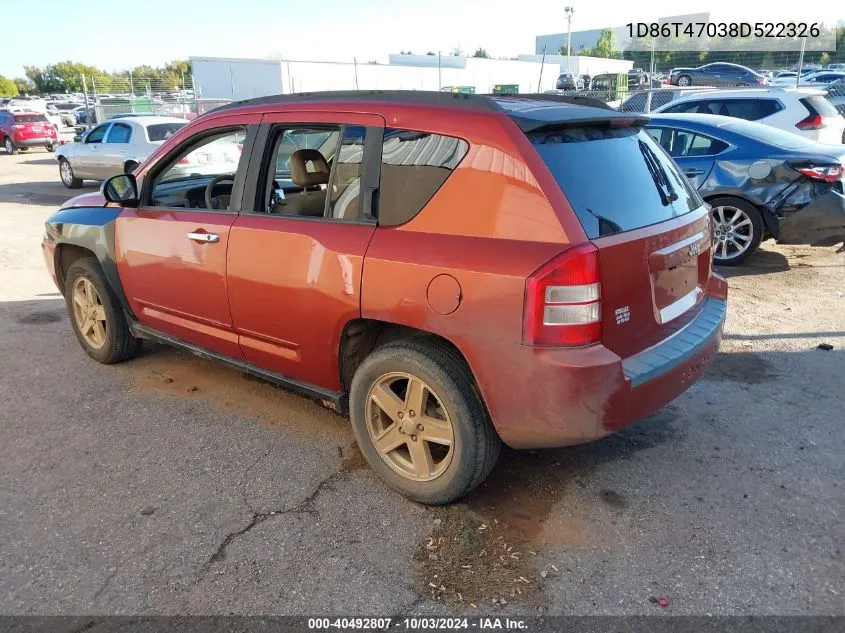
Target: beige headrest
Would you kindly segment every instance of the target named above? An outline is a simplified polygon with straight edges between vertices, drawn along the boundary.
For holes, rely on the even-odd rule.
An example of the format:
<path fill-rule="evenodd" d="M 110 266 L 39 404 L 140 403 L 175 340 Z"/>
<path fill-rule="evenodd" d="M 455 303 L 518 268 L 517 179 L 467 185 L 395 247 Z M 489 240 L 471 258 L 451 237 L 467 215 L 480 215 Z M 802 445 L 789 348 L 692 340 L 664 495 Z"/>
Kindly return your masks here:
<path fill-rule="evenodd" d="M 324 156 L 318 151 L 314 149 L 302 149 L 294 152 L 290 158 L 290 167 L 291 179 L 296 185 L 303 186 L 310 186 L 329 183 L 330 169 Z"/>

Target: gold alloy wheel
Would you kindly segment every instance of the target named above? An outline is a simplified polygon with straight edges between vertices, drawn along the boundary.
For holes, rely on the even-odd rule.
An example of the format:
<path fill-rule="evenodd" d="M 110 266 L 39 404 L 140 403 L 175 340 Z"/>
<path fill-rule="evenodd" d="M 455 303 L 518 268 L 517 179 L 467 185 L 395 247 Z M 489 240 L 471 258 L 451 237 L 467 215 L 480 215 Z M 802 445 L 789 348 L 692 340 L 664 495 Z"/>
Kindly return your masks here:
<path fill-rule="evenodd" d="M 375 382 L 368 394 L 366 408 L 367 429 L 371 440 L 382 458 L 394 471 L 406 478 L 417 481 L 430 481 L 443 474 L 452 460 L 455 438 L 450 418 L 440 399 L 427 384 L 415 376 L 402 372 L 393 372 L 384 375 Z"/>
<path fill-rule="evenodd" d="M 94 349 L 101 349 L 106 344 L 106 319 L 105 310 L 100 297 L 94 285 L 88 278 L 80 277 L 74 283 L 72 289 L 72 302 L 74 318 L 79 331 L 86 342 Z"/>

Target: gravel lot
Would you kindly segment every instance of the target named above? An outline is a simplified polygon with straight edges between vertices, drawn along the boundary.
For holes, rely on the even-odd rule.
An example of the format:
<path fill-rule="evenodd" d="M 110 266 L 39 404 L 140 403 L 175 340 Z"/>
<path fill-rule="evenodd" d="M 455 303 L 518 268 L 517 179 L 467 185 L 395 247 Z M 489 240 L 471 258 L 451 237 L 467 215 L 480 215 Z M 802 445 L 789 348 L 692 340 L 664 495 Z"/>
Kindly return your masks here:
<path fill-rule="evenodd" d="M 67 197 L 52 154 L 38 150 L 0 157 L 0 535 L 0 614 L 301 614 L 498 613 L 611 614 L 845 614 L 845 432 L 845 255 L 834 248 L 778 247 L 769 242 L 741 268 L 730 272 L 730 309 L 722 353 L 706 377 L 670 406 L 622 433 L 588 446 L 541 452 L 506 452 L 489 482 L 464 503 L 442 510 L 414 505 L 384 488 L 360 459 L 347 421 L 307 400 L 213 364 L 150 345 L 139 359 L 110 368 L 90 361 L 73 338 L 62 300 L 46 274 L 39 247 L 44 219 Z M 833 344 L 833 352 L 815 349 L 822 342 Z M 665 609 L 652 599 L 668 597 Z"/>

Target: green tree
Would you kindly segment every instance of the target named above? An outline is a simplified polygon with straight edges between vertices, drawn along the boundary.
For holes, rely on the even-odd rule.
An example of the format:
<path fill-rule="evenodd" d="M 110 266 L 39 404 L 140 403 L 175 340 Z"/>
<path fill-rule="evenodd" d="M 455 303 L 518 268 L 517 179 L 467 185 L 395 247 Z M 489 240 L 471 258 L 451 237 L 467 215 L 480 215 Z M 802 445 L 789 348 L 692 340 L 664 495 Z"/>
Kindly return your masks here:
<path fill-rule="evenodd" d="M 436 54 L 434 52 L 430 51 L 425 54 L 428 56 L 435 56 Z"/>
<path fill-rule="evenodd" d="M 17 88 L 19 94 L 29 94 L 34 92 L 35 88 L 34 84 L 30 80 L 26 78 L 17 77 L 13 80 Z"/>
<path fill-rule="evenodd" d="M 18 90 L 16 85 L 14 81 L 5 77 L 0 74 L 0 97 L 14 97 L 19 95 Z"/>
<path fill-rule="evenodd" d="M 568 39 L 565 35 L 562 44 L 557 51 L 557 54 L 565 56 L 568 54 L 567 50 L 568 40 Z"/>
<path fill-rule="evenodd" d="M 620 58 L 620 53 L 616 44 L 615 32 L 611 29 L 603 29 L 595 46 L 591 48 L 585 48 L 578 52 L 580 55 L 605 58 Z"/>
<path fill-rule="evenodd" d="M 479 47 L 472 56 L 474 58 L 478 58 L 489 59 L 490 57 L 485 48 Z"/>
<path fill-rule="evenodd" d="M 453 56 L 463 56 L 464 52 L 459 45 L 458 45 L 450 51 L 450 55 Z"/>

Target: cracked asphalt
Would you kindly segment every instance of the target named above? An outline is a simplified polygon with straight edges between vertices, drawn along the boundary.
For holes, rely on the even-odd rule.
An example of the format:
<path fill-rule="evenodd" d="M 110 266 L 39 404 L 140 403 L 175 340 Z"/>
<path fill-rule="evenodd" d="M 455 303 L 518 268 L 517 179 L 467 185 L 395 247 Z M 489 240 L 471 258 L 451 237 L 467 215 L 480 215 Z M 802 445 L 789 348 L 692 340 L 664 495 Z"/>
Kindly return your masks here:
<path fill-rule="evenodd" d="M 308 400 L 165 347 L 148 345 L 139 359 L 109 368 L 92 362 L 80 349 L 71 332 L 61 298 L 45 272 L 39 246 L 44 220 L 69 193 L 59 184 L 54 157 L 38 150 L 11 157 L 0 153 L 0 609 L 1 614 L 391 614 L 410 613 L 693 614 L 845 614 L 845 507 L 843 410 L 845 406 L 845 256 L 834 248 L 779 247 L 769 242 L 743 268 L 730 272 L 730 306 L 723 351 L 704 379 L 669 406 L 624 432 L 590 445 L 552 451 L 506 452 L 487 484 L 454 509 L 429 509 L 406 501 L 383 486 L 360 459 L 347 420 Z M 425 577 L 426 545 L 439 535 L 449 511 L 493 527 L 526 551 L 514 572 L 537 586 L 530 600 L 504 594 L 469 568 L 456 588 L 480 596 L 475 608 L 432 591 Z M 654 600 L 668 597 L 665 609 Z M 824 341 L 833 351 L 816 349 Z"/>

